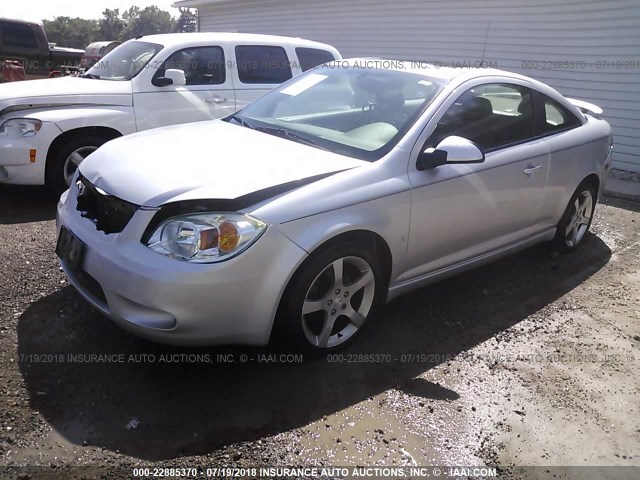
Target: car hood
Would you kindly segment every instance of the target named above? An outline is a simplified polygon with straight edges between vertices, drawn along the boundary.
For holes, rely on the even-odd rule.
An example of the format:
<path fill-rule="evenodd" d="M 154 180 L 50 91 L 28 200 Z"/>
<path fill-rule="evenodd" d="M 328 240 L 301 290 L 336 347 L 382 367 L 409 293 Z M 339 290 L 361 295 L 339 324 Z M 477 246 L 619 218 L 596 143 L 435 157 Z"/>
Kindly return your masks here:
<path fill-rule="evenodd" d="M 263 191 L 263 196 L 253 194 L 252 199 L 259 201 L 277 193 L 272 187 L 289 186 L 293 188 L 318 177 L 369 164 L 367 162 L 328 152 L 320 149 L 223 121 L 214 120 L 153 129 L 110 141 L 88 157 L 80 166 L 80 172 L 89 182 L 111 195 L 138 205 L 156 207 L 169 202 L 209 199 L 235 199 Z"/>
<path fill-rule="evenodd" d="M 128 106 L 132 105 L 132 92 L 131 81 L 114 81 L 72 77 L 59 78 L 0 83 L 0 114 L 27 108 L 38 108 L 54 106 L 79 104 L 88 105 L 113 105 Z"/>

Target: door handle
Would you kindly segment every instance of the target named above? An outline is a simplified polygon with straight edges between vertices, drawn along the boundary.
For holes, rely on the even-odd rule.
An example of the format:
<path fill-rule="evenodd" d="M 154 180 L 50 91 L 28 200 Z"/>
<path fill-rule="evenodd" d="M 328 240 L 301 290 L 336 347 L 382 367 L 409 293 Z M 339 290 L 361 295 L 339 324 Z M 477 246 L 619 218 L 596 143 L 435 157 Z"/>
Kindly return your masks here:
<path fill-rule="evenodd" d="M 218 104 L 226 102 L 227 100 L 226 98 L 216 97 L 208 97 L 206 100 L 206 102 L 211 103 Z"/>
<path fill-rule="evenodd" d="M 531 165 L 522 172 L 526 175 L 532 175 L 536 173 L 538 171 L 542 169 L 542 165 Z"/>

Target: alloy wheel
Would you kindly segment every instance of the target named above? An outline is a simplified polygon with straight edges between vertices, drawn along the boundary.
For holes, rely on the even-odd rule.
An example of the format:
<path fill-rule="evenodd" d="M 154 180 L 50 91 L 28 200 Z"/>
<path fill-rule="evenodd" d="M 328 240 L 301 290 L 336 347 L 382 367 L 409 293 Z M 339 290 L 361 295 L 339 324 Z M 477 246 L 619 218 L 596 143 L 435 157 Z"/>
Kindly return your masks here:
<path fill-rule="evenodd" d="M 569 221 L 565 231 L 565 240 L 568 247 L 572 248 L 578 245 L 584 236 L 589 227 L 593 211 L 593 199 L 592 194 L 589 190 L 585 190 L 578 195 L 573 205 Z"/>
<path fill-rule="evenodd" d="M 301 319 L 303 332 L 308 342 L 315 347 L 326 349 L 335 347 L 347 341 L 363 326 L 372 307 L 374 300 L 376 287 L 374 273 L 370 265 L 363 258 L 352 256 L 345 256 L 337 259 L 323 269 L 316 277 L 307 291 L 302 307 Z"/>

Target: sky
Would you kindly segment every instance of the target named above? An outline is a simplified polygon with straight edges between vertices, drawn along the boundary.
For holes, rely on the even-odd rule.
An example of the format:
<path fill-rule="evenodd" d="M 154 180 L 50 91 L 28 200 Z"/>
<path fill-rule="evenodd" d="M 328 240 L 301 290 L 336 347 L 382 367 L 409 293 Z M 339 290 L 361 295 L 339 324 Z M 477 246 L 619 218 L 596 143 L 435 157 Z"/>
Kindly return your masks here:
<path fill-rule="evenodd" d="M 102 13 L 106 8 L 113 9 L 119 8 L 121 12 L 132 6 L 145 7 L 151 5 L 156 5 L 163 10 L 170 12 L 173 17 L 179 14 L 178 9 L 170 7 L 177 0 L 21 0 L 0 0 L 0 17 L 41 22 L 44 18 L 49 20 L 56 16 L 66 16 L 93 19 L 102 18 Z"/>

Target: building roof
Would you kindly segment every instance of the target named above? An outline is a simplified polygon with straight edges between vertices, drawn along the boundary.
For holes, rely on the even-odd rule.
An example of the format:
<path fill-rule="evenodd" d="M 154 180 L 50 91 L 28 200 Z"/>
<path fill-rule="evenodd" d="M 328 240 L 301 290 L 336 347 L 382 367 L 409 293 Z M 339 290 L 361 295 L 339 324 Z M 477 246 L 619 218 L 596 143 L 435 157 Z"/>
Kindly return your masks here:
<path fill-rule="evenodd" d="M 175 8 L 180 7 L 196 7 L 204 5 L 208 5 L 212 4 L 228 2 L 233 0 L 176 0 L 171 6 Z"/>

